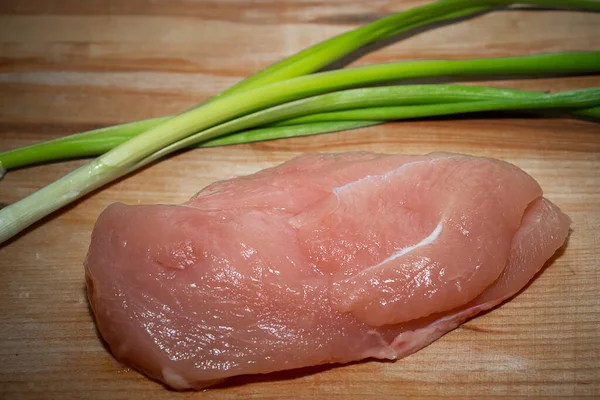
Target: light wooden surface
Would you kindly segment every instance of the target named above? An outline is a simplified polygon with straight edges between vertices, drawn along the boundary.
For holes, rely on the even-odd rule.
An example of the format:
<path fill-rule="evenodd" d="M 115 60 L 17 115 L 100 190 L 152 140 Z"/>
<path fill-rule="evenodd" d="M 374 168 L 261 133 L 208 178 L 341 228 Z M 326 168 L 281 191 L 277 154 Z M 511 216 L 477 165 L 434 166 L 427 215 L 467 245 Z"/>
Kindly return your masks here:
<path fill-rule="evenodd" d="M 396 396 L 479 397 L 580 397 L 600 395 L 600 125 L 568 119 L 476 118 L 472 119 L 407 122 L 329 135 L 194 151 L 181 154 L 109 186 L 45 220 L 0 249 L 0 399 L 33 398 L 146 398 L 387 398 Z M 115 363 L 97 336 L 87 303 L 82 263 L 88 247 L 90 231 L 99 213 L 114 200 L 130 203 L 181 202 L 215 180 L 275 165 L 303 152 L 361 150 L 386 152 L 423 153 L 440 150 L 495 157 L 513 162 L 536 177 L 549 197 L 573 218 L 573 230 L 567 247 L 521 295 L 503 306 L 473 320 L 413 356 L 397 362 L 366 362 L 337 367 L 318 367 L 254 377 L 239 377 L 204 393 L 175 393 Z M 379 17 L 425 3 L 421 0 L 399 1 L 253 1 L 32 0 L 3 0 L 0 4 L 0 150 L 4 150 L 98 126 L 178 112 L 214 94 L 255 71 L 309 45 Z M 600 50 L 600 14 L 513 11 L 497 12 L 411 37 L 354 62 L 358 64 L 413 58 L 454 58 L 513 55 L 564 50 Z M 0 183 L 0 203 L 11 203 L 82 164 L 82 160 L 10 172 Z M 580 78 L 501 81 L 498 86 L 558 90 L 600 85 L 600 76 Z"/>

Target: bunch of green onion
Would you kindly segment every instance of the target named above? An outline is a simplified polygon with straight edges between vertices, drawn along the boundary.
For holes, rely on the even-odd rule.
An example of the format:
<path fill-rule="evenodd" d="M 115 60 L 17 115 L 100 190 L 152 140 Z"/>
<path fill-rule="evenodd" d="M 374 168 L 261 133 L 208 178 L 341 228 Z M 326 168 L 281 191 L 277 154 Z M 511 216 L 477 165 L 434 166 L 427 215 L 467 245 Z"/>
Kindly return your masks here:
<path fill-rule="evenodd" d="M 460 60 L 405 61 L 321 72 L 316 72 L 365 45 L 417 28 L 441 21 L 449 21 L 491 10 L 495 7 L 520 3 L 549 7 L 577 9 L 583 11 L 600 11 L 600 0 L 534 0 L 517 2 L 504 0 L 441 0 L 434 3 L 390 16 L 322 42 L 261 71 L 207 101 L 177 115 L 134 122 L 71 135 L 0 154 L 0 176 L 9 170 L 36 164 L 80 157 L 98 156 L 94 160 L 27 197 L 0 210 L 0 243 L 9 239 L 33 223 L 95 189 L 175 151 L 195 146 L 217 146 L 323 133 L 369 126 L 394 120 L 493 111 L 555 112 L 577 118 L 600 119 L 600 87 L 556 93 L 536 92 L 469 85 L 439 84 L 379 86 L 385 83 L 421 78 L 494 76 L 569 75 L 596 74 L 600 72 L 600 52 L 579 52 L 542 54 L 518 57 Z"/>

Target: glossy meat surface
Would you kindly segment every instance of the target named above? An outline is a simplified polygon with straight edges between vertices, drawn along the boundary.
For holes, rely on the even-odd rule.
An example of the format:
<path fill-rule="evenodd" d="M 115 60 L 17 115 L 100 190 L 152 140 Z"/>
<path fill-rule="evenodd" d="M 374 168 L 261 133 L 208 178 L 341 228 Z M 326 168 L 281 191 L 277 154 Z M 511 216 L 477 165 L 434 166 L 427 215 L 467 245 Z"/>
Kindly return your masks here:
<path fill-rule="evenodd" d="M 566 239 L 570 222 L 567 216 L 545 198 L 535 180 L 514 166 L 501 161 L 440 152 L 423 156 L 362 153 L 302 155 L 280 166 L 210 185 L 184 204 L 128 206 L 119 203 L 109 206 L 97 220 L 86 262 L 89 297 L 99 330 L 117 359 L 176 389 L 207 387 L 233 375 L 263 373 L 333 362 L 341 363 L 368 358 L 397 359 L 417 351 L 477 313 L 497 305 L 523 288 Z"/>

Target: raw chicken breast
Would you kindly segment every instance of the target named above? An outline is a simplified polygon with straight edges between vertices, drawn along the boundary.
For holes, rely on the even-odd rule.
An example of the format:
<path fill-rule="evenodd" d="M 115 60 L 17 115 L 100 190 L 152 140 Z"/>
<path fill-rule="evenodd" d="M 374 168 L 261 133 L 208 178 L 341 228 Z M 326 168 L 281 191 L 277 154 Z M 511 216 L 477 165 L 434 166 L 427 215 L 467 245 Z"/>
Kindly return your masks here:
<path fill-rule="evenodd" d="M 419 350 L 479 312 L 501 303 L 524 287 L 566 239 L 571 220 L 544 197 L 536 181 L 515 166 L 496 160 L 444 153 L 415 156 L 359 153 L 303 155 L 275 168 L 213 184 L 184 204 L 127 206 L 119 203 L 108 206 L 96 223 L 85 265 L 89 297 L 99 330 L 117 359 L 176 389 L 204 388 L 233 375 L 262 373 L 327 363 L 343 363 L 367 358 L 398 359 Z"/>

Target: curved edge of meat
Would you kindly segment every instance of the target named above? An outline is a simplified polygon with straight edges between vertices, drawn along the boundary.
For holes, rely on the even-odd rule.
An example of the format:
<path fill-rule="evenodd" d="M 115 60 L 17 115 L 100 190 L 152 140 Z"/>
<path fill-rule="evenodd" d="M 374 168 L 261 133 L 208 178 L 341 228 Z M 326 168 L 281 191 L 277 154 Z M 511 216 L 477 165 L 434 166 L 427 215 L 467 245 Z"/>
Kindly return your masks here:
<path fill-rule="evenodd" d="M 431 316 L 421 321 L 419 326 L 401 333 L 394 338 L 391 345 L 401 358 L 413 353 L 426 346 L 481 312 L 491 309 L 513 297 L 525 287 L 564 244 L 568 236 L 571 222 L 570 218 L 555 205 L 545 198 L 541 198 L 532 203 L 524 215 L 522 223 L 513 240 L 508 262 L 501 276 L 485 291 L 467 305 L 442 316 Z"/>

